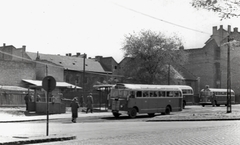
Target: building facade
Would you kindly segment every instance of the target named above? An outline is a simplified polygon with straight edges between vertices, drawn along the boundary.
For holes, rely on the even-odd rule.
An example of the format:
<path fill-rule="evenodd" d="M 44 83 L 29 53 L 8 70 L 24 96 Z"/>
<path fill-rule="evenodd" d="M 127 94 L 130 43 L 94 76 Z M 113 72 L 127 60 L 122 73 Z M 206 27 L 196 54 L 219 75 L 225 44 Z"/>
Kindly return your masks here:
<path fill-rule="evenodd" d="M 204 48 L 188 49 L 184 50 L 189 53 L 189 61 L 184 66 L 200 79 L 200 89 L 204 89 L 206 85 L 208 85 L 213 88 L 227 88 L 227 79 L 228 63 L 227 65 L 228 59 L 228 51 L 230 55 L 229 59 L 231 69 L 229 69 L 231 74 L 231 87 L 235 92 L 238 97 L 240 94 L 240 78 L 239 74 L 240 66 L 240 49 L 239 45 L 240 37 L 240 32 L 238 32 L 238 28 L 231 29 L 231 26 L 228 26 L 226 31 L 221 24 L 218 30 L 217 26 L 213 27 L 211 36 L 206 42 Z M 228 50 L 229 47 L 229 52 Z"/>

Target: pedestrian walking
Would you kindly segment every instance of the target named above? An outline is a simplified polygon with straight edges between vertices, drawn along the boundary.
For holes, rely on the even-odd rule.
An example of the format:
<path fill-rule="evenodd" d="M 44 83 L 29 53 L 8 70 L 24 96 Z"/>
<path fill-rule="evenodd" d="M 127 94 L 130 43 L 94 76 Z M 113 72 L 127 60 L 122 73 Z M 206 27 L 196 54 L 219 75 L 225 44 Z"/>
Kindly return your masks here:
<path fill-rule="evenodd" d="M 26 106 L 26 111 L 30 110 L 29 109 L 29 105 L 28 105 L 31 100 L 31 96 L 27 93 L 24 98 Z"/>
<path fill-rule="evenodd" d="M 80 107 L 84 107 L 84 99 L 82 95 L 79 99 L 81 100 L 79 100 L 80 106 Z"/>
<path fill-rule="evenodd" d="M 75 123 L 76 123 L 76 121 L 78 117 L 78 112 L 79 104 L 76 96 L 75 99 L 74 97 L 70 105 L 71 106 L 72 116 L 72 122 Z"/>
<path fill-rule="evenodd" d="M 87 108 L 86 113 L 88 113 L 89 109 L 92 114 L 93 112 L 93 100 L 92 93 L 88 93 L 90 94 L 87 96 L 86 104 L 87 102 Z"/>

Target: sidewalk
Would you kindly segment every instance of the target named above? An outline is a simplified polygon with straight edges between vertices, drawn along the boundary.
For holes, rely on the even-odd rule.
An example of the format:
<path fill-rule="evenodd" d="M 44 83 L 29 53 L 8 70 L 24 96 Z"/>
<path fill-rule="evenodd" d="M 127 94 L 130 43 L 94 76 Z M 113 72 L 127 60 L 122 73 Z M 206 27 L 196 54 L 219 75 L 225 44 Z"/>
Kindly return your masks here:
<path fill-rule="evenodd" d="M 34 121 L 47 120 L 47 115 L 38 115 L 33 112 L 27 113 L 25 112 L 25 108 L 21 107 L 17 108 L 17 107 L 12 108 L 14 107 L 9 108 L 5 107 L 4 108 L 0 108 L 0 124 L 3 123 L 25 122 Z M 29 136 L 22 138 L 24 137 L 11 137 L 13 136 L 7 137 L 9 136 L 0 135 L 0 145 L 18 145 L 34 143 L 40 143 L 58 141 L 71 140 L 76 139 L 76 136 L 72 135 L 65 135 L 61 134 L 61 135 L 38 136 Z M 79 118 L 83 117 L 100 116 L 111 115 L 111 112 L 101 111 L 86 114 L 86 113 L 81 111 L 81 109 L 79 109 Z M 63 118 L 67 118 L 71 119 L 71 113 L 69 109 L 67 109 L 66 113 L 60 114 L 50 114 L 49 116 L 49 120 L 51 120 Z"/>
<path fill-rule="evenodd" d="M 26 113 L 25 108 L 21 107 L 17 108 L 18 107 L 12 108 L 8 108 L 4 107 L 6 108 L 0 108 L 0 123 L 14 122 L 18 122 L 35 121 L 46 120 L 47 116 L 48 115 L 40 115 L 33 113 L 35 112 Z M 98 111 L 93 113 L 90 113 L 86 114 L 86 113 L 79 110 L 79 117 L 96 116 L 100 116 L 111 115 L 111 112 L 103 111 L 102 112 Z M 50 114 L 49 116 L 49 120 L 57 119 L 62 118 L 71 118 L 71 113 L 69 109 L 67 109 L 66 113 L 60 114 Z"/>
<path fill-rule="evenodd" d="M 230 113 L 226 113 L 228 107 L 224 106 L 217 107 L 207 106 L 204 107 L 200 106 L 186 106 L 186 109 L 184 109 L 180 112 L 171 112 L 170 115 L 162 115 L 156 114 L 156 116 L 154 117 L 149 117 L 148 122 L 161 121 L 200 121 L 233 120 L 240 120 L 240 104 L 234 104 L 236 105 L 232 105 L 232 112 Z M 33 121 L 42 120 L 46 120 L 46 115 L 26 114 L 24 108 L 0 108 L 0 123 L 15 122 Z M 24 139 L 20 138 L 6 137 L 4 137 L 0 135 L 0 145 L 7 144 L 19 144 L 34 143 L 38 143 L 54 141 L 69 140 L 74 139 L 77 137 L 75 136 L 67 135 L 45 136 L 32 137 L 28 137 Z M 79 112 L 79 118 L 83 117 L 94 116 L 100 116 L 111 115 L 111 112 L 98 112 L 90 113 L 86 114 L 85 112 L 81 112 L 81 109 Z M 50 120 L 54 119 L 65 118 L 71 118 L 71 113 L 68 109 L 67 112 L 63 114 L 57 114 L 49 115 Z"/>

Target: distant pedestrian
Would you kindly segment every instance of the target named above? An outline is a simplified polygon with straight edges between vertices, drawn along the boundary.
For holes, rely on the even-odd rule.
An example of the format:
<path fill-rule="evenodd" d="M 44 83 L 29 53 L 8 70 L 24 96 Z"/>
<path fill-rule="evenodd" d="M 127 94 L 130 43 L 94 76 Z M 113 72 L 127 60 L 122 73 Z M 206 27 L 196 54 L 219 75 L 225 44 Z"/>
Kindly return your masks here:
<path fill-rule="evenodd" d="M 36 100 L 36 102 L 40 102 L 41 100 L 41 99 L 40 95 L 37 95 Z"/>
<path fill-rule="evenodd" d="M 86 112 L 87 114 L 89 109 L 92 114 L 93 110 L 93 100 L 92 93 L 88 93 L 90 94 L 87 96 L 86 104 L 87 102 L 87 108 Z"/>
<path fill-rule="evenodd" d="M 26 106 L 26 111 L 30 110 L 29 109 L 29 105 L 28 105 L 31 100 L 31 96 L 28 94 L 26 94 L 24 98 Z"/>
<path fill-rule="evenodd" d="M 80 106 L 83 107 L 84 107 L 84 99 L 82 95 L 79 99 Z"/>
<path fill-rule="evenodd" d="M 75 123 L 76 123 L 76 119 L 78 118 L 78 112 L 79 104 L 76 96 L 75 99 L 74 97 L 70 105 L 71 106 L 72 116 L 72 122 Z"/>

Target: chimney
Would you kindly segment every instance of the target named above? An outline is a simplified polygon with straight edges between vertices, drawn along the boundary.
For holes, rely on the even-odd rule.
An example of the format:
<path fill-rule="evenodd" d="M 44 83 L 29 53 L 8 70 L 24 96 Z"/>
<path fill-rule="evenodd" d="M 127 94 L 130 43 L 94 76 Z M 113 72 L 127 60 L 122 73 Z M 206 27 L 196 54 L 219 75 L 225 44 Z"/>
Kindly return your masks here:
<path fill-rule="evenodd" d="M 68 56 L 71 56 L 71 53 L 69 53 Z"/>
<path fill-rule="evenodd" d="M 22 48 L 25 53 L 26 50 L 26 46 L 24 45 L 23 44 Z"/>
<path fill-rule="evenodd" d="M 5 45 L 7 44 L 3 43 L 3 47 L 7 46 Z"/>
<path fill-rule="evenodd" d="M 212 30 L 213 30 L 212 34 L 214 35 L 218 35 L 216 34 L 217 32 L 217 26 L 214 26 Z"/>
<path fill-rule="evenodd" d="M 236 26 L 234 29 L 234 32 L 238 32 L 238 28 Z"/>
<path fill-rule="evenodd" d="M 78 52 L 77 54 L 76 52 L 76 57 L 78 57 L 82 54 Z"/>
<path fill-rule="evenodd" d="M 228 32 L 230 35 L 231 29 L 231 25 L 228 25 Z"/>
<path fill-rule="evenodd" d="M 103 57 L 101 56 L 95 56 L 95 60 L 99 62 L 100 62 Z"/>
<path fill-rule="evenodd" d="M 220 25 L 220 29 L 223 29 L 223 25 Z"/>

